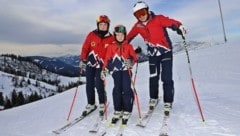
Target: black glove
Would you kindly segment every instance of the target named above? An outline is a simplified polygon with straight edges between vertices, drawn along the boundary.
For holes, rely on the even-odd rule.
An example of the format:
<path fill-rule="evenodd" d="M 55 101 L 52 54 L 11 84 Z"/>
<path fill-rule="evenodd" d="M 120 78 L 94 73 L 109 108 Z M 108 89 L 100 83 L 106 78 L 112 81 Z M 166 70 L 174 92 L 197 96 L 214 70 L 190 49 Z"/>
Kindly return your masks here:
<path fill-rule="evenodd" d="M 140 46 L 139 46 L 135 49 L 135 53 L 139 54 L 140 52 L 141 54 L 142 50 Z"/>
<path fill-rule="evenodd" d="M 177 28 L 176 32 L 177 30 L 177 34 L 181 35 L 185 37 L 185 36 L 187 33 L 187 31 L 184 26 L 181 25 L 179 28 Z"/>

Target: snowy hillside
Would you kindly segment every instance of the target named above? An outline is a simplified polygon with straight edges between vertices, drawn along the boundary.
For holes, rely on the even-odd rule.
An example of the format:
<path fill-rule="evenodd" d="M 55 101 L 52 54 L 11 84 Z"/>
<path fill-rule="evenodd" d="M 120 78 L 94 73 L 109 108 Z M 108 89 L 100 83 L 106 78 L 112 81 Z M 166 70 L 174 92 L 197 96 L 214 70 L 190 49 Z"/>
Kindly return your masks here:
<path fill-rule="evenodd" d="M 240 58 L 240 48 L 238 44 L 228 43 L 224 44 L 211 46 L 208 45 L 203 48 L 197 48 L 189 51 L 193 76 L 205 119 L 207 123 L 202 123 L 201 118 L 193 94 L 186 55 L 184 51 L 174 55 L 174 70 L 175 92 L 175 99 L 169 122 L 169 130 L 170 136 L 240 136 L 239 126 L 240 118 L 240 94 L 239 90 L 240 86 L 240 61 L 236 59 Z M 52 130 L 59 128 L 65 124 L 73 96 L 76 88 L 74 88 L 60 94 L 29 104 L 0 112 L 0 136 L 53 136 Z M 163 105 L 161 101 L 146 128 L 140 128 L 135 125 L 138 117 L 136 105 L 134 105 L 133 112 L 128 124 L 129 124 L 125 132 L 127 136 L 157 136 L 160 130 L 162 118 L 162 109 Z M 138 94 L 142 113 L 146 112 L 148 108 L 149 93 L 148 92 L 148 62 L 139 63 L 136 87 Z M 94 112 L 93 114 L 83 120 L 67 131 L 62 134 L 62 136 L 92 136 L 88 131 L 98 114 L 98 112 Z M 86 104 L 85 84 L 78 87 L 78 92 L 76 100 L 70 120 L 74 119 L 80 115 Z M 108 110 L 109 120 L 113 112 L 112 93 L 113 84 L 112 77 L 108 75 L 107 80 L 106 89 L 108 93 L 108 100 L 111 102 Z M 114 129 L 107 135 L 111 135 L 116 131 Z"/>

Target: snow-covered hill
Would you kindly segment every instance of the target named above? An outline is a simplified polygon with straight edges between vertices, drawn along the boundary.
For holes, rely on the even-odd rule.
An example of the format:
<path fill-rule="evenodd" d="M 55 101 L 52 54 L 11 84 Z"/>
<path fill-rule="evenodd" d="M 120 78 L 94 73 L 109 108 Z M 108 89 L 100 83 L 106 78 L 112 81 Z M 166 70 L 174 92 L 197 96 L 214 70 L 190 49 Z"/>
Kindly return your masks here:
<path fill-rule="evenodd" d="M 202 123 L 201 118 L 193 94 L 186 55 L 184 51 L 174 55 L 174 70 L 175 92 L 175 99 L 169 123 L 169 130 L 170 136 L 240 136 L 239 126 L 240 118 L 240 109 L 239 105 L 240 101 L 240 94 L 239 90 L 240 86 L 240 61 L 236 60 L 240 57 L 240 48 L 238 44 L 228 43 L 219 45 L 209 46 L 192 50 L 189 51 L 193 76 L 205 119 L 207 123 Z M 0 111 L 0 136 L 53 136 L 52 131 L 60 127 L 65 124 L 73 96 L 76 88 L 70 90 L 46 99 L 22 106 L 7 110 Z M 129 136 L 157 136 L 160 130 L 162 118 L 162 108 L 163 106 L 162 101 L 158 106 L 150 121 L 149 125 L 145 128 L 140 128 L 135 125 L 138 117 L 136 105 L 134 107 L 132 115 L 129 121 L 129 124 L 125 132 Z M 148 109 L 149 92 L 148 94 L 148 79 L 149 75 L 148 70 L 148 62 L 139 64 L 136 83 L 142 114 Z M 62 136 L 88 136 L 93 135 L 88 132 L 99 112 L 95 112 L 70 129 L 62 134 Z M 77 88 L 78 92 L 75 104 L 70 119 L 71 120 L 80 115 L 86 104 L 85 84 Z M 108 118 L 109 120 L 113 112 L 112 93 L 113 84 L 112 77 L 108 75 L 106 87 L 110 104 L 108 112 Z M 163 95 L 161 90 L 159 95 Z M 109 135 L 114 134 L 114 130 Z"/>

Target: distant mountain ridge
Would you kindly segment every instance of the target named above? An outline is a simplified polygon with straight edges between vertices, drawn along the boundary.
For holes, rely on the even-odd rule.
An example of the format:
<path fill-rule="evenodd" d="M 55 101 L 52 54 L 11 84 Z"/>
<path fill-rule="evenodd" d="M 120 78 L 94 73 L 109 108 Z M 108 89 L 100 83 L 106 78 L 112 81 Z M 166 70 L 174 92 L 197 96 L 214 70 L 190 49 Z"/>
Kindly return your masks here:
<path fill-rule="evenodd" d="M 39 66 L 42 68 L 54 73 L 61 75 L 72 77 L 77 77 L 80 75 L 79 68 L 80 59 L 79 55 L 62 55 L 64 56 L 54 57 L 35 56 L 28 56 L 28 58 L 29 58 Z M 201 47 L 204 45 L 209 45 L 209 43 L 205 42 L 189 41 L 188 43 L 188 47 L 189 49 L 193 49 Z M 184 46 L 183 46 L 182 42 L 177 42 L 173 44 L 173 53 L 182 52 L 180 51 L 184 50 Z M 148 61 L 148 56 L 143 52 L 137 55 L 139 55 L 139 63 L 146 61 Z"/>
<path fill-rule="evenodd" d="M 36 64 L 40 67 L 54 73 L 61 75 L 72 77 L 77 77 L 80 75 L 79 68 L 80 59 L 78 55 L 66 55 L 62 56 L 56 57 L 49 58 L 51 57 L 37 56 L 28 56 L 29 60 L 30 59 Z M 139 56 L 139 62 L 143 62 L 148 60 L 148 58 L 144 53 L 140 53 Z M 83 74 L 84 76 L 84 73 Z"/>
<path fill-rule="evenodd" d="M 79 67 L 73 65 L 77 65 L 75 64 L 70 64 L 74 62 L 75 61 L 68 61 L 71 60 L 64 57 L 62 57 L 56 58 L 58 57 L 49 58 L 51 57 L 37 56 L 28 56 L 27 58 L 31 59 L 33 62 L 43 69 L 47 69 L 45 70 L 61 75 L 71 77 L 76 77 L 80 75 L 79 71 Z M 77 59 L 76 60 L 77 62 Z"/>

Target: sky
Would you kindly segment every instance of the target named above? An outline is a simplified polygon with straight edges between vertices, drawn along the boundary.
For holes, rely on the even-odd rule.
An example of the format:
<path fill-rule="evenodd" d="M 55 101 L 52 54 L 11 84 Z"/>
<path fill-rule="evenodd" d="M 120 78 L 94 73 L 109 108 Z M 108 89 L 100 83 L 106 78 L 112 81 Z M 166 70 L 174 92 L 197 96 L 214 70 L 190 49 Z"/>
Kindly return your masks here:
<path fill-rule="evenodd" d="M 96 19 L 98 16 L 103 14 L 108 15 L 111 21 L 110 28 L 110 32 L 112 32 L 115 25 L 122 24 L 126 26 L 129 31 L 137 19 L 133 16 L 132 9 L 133 6 L 138 0 L 92 0 L 88 1 L 78 0 L 13 0 L 0 0 L 0 54 L 7 53 L 12 53 L 23 56 L 35 55 L 54 56 L 60 56 L 68 54 L 73 55 L 78 55 L 80 52 L 82 44 L 87 34 L 96 28 Z M 218 2 L 218 0 L 180 0 L 176 1 L 170 0 L 153 0 L 145 2 L 149 5 L 149 9 L 157 14 L 162 14 L 171 18 L 181 21 L 186 29 L 188 29 L 187 40 L 217 42 L 224 42 L 224 38 Z M 227 41 L 234 41 L 240 37 L 240 7 L 239 9 L 240 1 L 238 0 L 221 0 L 221 4 Z M 173 43 L 181 40 L 180 36 L 170 30 L 169 29 L 170 37 Z M 141 38 L 137 37 L 133 42 L 133 46 L 144 45 L 144 44 Z"/>
<path fill-rule="evenodd" d="M 240 100 L 240 83 L 240 61 L 233 61 L 240 57 L 239 51 L 240 47 L 238 44 L 233 44 L 227 43 L 216 45 L 202 45 L 201 47 L 189 49 L 190 64 L 197 94 L 199 99 L 205 122 L 203 124 L 195 99 L 192 87 L 189 69 L 186 54 L 184 50 L 174 55 L 173 75 L 175 92 L 173 107 L 168 122 L 168 131 L 170 136 L 240 136 L 239 124 L 240 120 L 240 110 L 239 106 Z M 2 111 L 0 111 L 0 136 L 53 136 L 52 131 L 60 128 L 67 123 L 67 119 L 76 88 L 72 89 L 45 99 L 21 106 Z M 149 122 L 145 128 L 141 128 L 136 126 L 138 119 L 138 112 L 136 104 L 133 106 L 133 110 L 124 133 L 128 136 L 159 136 L 161 129 L 163 113 L 162 87 L 160 80 L 159 93 L 160 101 Z M 147 112 L 149 100 L 149 86 L 148 81 L 149 79 L 148 62 L 140 63 L 139 62 L 135 85 L 138 95 L 141 113 L 142 117 Z M 96 111 L 59 136 L 92 136 L 98 134 L 91 134 L 87 131 L 91 129 L 99 114 L 97 109 Z M 80 115 L 87 104 L 86 95 L 85 84 L 78 87 L 75 102 L 69 118 L 70 122 Z M 108 101 L 110 102 L 107 115 L 107 121 L 104 121 L 100 128 L 100 132 L 109 123 L 113 115 L 113 105 L 112 96 L 113 80 L 110 75 L 106 77 L 106 88 Z M 118 126 L 108 129 L 106 136 L 113 136 L 117 130 Z M 11 78 L 0 78 L 0 82 L 11 82 Z M 133 73 L 135 73 L 136 65 L 133 68 Z M 0 76 L 4 75 L 4 72 L 0 72 Z M 98 100 L 96 96 L 96 104 L 98 104 Z"/>

